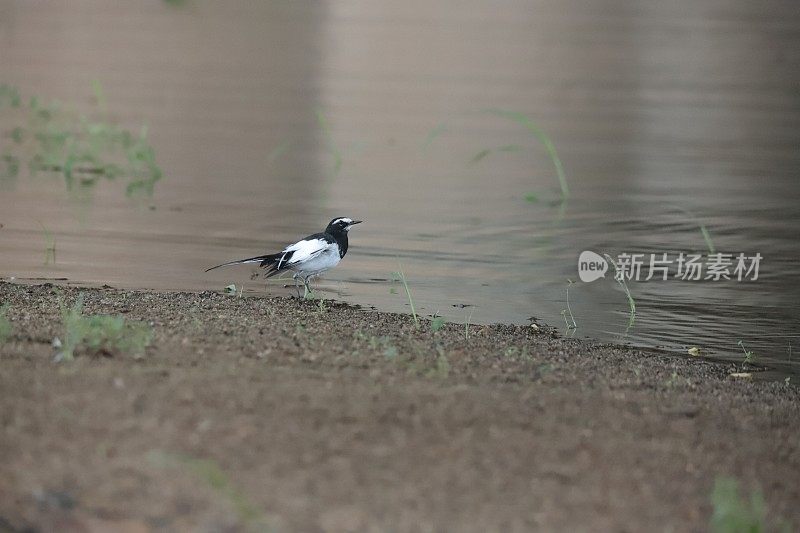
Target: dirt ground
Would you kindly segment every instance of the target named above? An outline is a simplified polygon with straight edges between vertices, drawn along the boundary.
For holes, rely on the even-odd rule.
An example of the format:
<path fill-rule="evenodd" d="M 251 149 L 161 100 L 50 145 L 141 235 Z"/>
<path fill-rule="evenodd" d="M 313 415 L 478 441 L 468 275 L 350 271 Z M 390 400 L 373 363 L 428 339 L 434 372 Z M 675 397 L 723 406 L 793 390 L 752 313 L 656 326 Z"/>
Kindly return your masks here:
<path fill-rule="evenodd" d="M 109 313 L 152 323 L 154 338 L 144 355 L 77 353 L 74 361 L 55 363 L 52 339 L 65 337 L 57 301 L 74 302 L 78 289 L 0 283 L 0 303 L 10 303 L 7 315 L 15 329 L 0 351 L 0 531 L 592 531 L 707 531 L 712 513 L 711 494 L 716 479 L 736 478 L 744 490 L 762 490 L 771 523 L 800 525 L 800 390 L 786 383 L 729 378 L 733 366 L 564 339 L 546 327 L 502 326 L 446 325 L 434 334 L 426 321 L 417 329 L 409 316 L 379 313 L 328 302 L 239 297 L 206 292 L 198 294 L 134 292 L 111 289 L 83 289 L 87 313 Z"/>

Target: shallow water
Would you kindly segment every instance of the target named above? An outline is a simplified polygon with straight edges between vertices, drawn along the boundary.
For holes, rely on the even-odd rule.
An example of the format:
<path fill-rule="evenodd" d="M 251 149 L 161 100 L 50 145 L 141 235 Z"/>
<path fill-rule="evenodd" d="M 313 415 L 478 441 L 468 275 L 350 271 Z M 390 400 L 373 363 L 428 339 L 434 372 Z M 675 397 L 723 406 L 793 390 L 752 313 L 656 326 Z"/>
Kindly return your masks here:
<path fill-rule="evenodd" d="M 344 214 L 366 220 L 352 231 L 349 256 L 320 282 L 322 295 L 390 311 L 409 311 L 404 292 L 391 278 L 402 267 L 419 311 L 457 321 L 565 324 L 566 290 L 578 329 L 564 334 L 666 349 L 680 353 L 696 345 L 709 356 L 742 361 L 740 340 L 780 377 L 799 371 L 792 346 L 800 343 L 799 243 L 800 25 L 794 2 L 705 1 L 645 6 L 610 0 L 591 4 L 558 1 L 461 4 L 341 2 L 109 3 L 0 2 L 0 82 L 18 86 L 25 97 L 34 94 L 69 102 L 89 114 L 93 108 L 91 80 L 102 82 L 111 119 L 136 131 L 145 122 L 164 176 L 150 201 L 126 199 L 121 183 L 101 182 L 90 191 L 68 193 L 59 173 L 0 180 L 0 275 L 7 278 L 66 278 L 70 283 L 170 290 L 204 290 L 244 283 L 246 294 L 264 294 L 265 287 L 246 266 L 204 273 L 207 266 L 276 249 Z M 630 326 L 627 297 L 610 277 L 590 283 L 578 282 L 577 259 L 580 252 L 709 253 L 700 226 L 705 226 L 717 251 L 763 255 L 756 281 L 628 281 L 636 306 L 635 322 Z M 546 149 L 524 127 L 487 109 L 523 112 L 552 138 L 564 166 L 571 197 L 560 204 L 559 182 Z M 43 224 L 56 237 L 56 261 L 45 264 Z M 9 119 L 0 109 L 1 151 L 12 150 Z M 288 293 L 280 284 L 270 284 L 268 293 Z"/>

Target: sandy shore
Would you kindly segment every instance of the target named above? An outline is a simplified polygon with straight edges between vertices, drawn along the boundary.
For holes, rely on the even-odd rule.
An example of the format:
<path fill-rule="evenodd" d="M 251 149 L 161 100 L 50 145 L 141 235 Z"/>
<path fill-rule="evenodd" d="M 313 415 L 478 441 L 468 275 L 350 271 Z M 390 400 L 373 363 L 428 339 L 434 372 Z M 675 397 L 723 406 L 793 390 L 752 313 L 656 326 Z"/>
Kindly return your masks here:
<path fill-rule="evenodd" d="M 768 524 L 800 523 L 800 391 L 790 384 L 730 378 L 733 366 L 564 339 L 546 327 L 446 325 L 434 333 L 426 321 L 417 329 L 409 316 L 372 312 L 341 304 L 281 298 L 241 298 L 220 294 L 155 293 L 83 288 L 86 314 L 118 314 L 152 324 L 153 340 L 143 355 L 77 352 L 74 361 L 54 363 L 53 338 L 65 338 L 58 298 L 71 305 L 80 290 L 49 285 L 27 286 L 0 282 L 0 303 L 7 303 L 13 332 L 0 349 L 0 531 L 602 531 L 707 531 L 713 511 L 711 496 L 715 481 L 733 477 L 747 493 L 760 489 L 766 502 Z"/>

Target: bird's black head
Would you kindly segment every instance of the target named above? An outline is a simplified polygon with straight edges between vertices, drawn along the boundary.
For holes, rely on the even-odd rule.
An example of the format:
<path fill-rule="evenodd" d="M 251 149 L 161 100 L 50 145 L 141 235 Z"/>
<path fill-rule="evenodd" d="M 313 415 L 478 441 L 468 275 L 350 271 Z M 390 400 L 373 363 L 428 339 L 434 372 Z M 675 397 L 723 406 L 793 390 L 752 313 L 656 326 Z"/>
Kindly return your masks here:
<path fill-rule="evenodd" d="M 347 233 L 353 225 L 358 224 L 362 222 L 361 220 L 354 220 L 350 218 L 346 217 L 338 217 L 331 220 L 326 229 L 325 232 L 331 234 L 336 234 Z"/>

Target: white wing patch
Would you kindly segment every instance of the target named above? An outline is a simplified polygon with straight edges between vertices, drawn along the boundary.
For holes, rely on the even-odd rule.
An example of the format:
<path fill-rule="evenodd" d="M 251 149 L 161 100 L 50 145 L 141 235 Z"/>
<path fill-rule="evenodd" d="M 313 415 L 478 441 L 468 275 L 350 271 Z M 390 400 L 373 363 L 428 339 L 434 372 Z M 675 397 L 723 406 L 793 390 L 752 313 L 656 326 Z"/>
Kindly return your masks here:
<path fill-rule="evenodd" d="M 302 240 L 283 249 L 284 254 L 288 252 L 293 252 L 290 259 L 285 263 L 288 265 L 293 265 L 299 262 L 305 262 L 315 257 L 326 250 L 333 245 L 322 239 L 314 239 L 310 240 Z M 283 256 L 278 264 L 278 269 L 284 261 Z"/>

